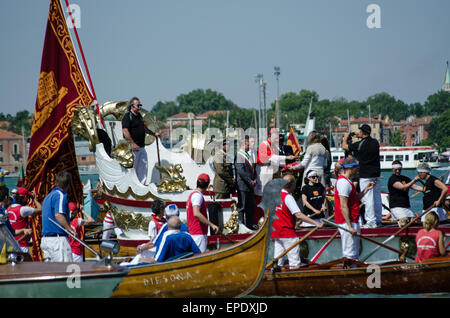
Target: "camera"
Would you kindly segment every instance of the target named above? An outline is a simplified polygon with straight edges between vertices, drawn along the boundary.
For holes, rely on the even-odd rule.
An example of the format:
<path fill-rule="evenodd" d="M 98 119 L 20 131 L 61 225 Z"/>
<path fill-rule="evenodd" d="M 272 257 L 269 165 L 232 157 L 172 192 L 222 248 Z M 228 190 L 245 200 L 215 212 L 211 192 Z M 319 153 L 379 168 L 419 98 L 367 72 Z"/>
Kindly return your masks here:
<path fill-rule="evenodd" d="M 353 132 L 352 131 L 349 135 L 349 137 L 351 137 L 355 136 L 355 133 Z"/>

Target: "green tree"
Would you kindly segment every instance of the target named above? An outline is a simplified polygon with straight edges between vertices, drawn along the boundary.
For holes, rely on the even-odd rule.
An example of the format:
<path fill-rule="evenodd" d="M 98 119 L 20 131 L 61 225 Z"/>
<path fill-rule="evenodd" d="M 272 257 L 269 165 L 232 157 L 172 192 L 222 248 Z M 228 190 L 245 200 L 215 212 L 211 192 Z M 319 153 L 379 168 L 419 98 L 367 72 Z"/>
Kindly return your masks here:
<path fill-rule="evenodd" d="M 425 128 L 429 134 L 428 138 L 434 143 L 438 145 L 441 149 L 450 148 L 450 108 L 445 111 L 438 117 L 433 119 Z"/>
<path fill-rule="evenodd" d="M 400 130 L 397 130 L 393 132 L 390 138 L 389 145 L 392 146 L 404 146 L 405 144 L 405 142 L 403 138 Z"/>
<path fill-rule="evenodd" d="M 436 93 L 428 96 L 428 97 L 424 104 L 424 109 L 425 115 L 438 115 L 450 108 L 450 93 L 446 91 L 442 90 L 440 90 Z"/>

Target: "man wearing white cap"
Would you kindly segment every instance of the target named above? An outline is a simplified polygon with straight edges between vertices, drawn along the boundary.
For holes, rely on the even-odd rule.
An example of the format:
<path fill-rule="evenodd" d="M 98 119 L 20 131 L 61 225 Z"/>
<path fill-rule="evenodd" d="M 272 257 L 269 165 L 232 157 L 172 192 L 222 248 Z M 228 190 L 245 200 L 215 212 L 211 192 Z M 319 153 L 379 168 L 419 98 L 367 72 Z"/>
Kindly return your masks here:
<path fill-rule="evenodd" d="M 446 211 L 442 208 L 442 204 L 444 200 L 446 194 L 448 190 L 446 185 L 441 181 L 437 178 L 431 174 L 431 169 L 427 163 L 420 163 L 417 168 L 418 176 L 421 179 L 425 181 L 424 189 L 423 202 L 423 210 L 433 207 L 430 211 L 435 212 L 438 216 L 440 222 L 447 220 L 448 216 Z M 425 220 L 425 215 L 422 216 L 422 222 L 426 221 Z"/>
<path fill-rule="evenodd" d="M 392 219 L 399 222 L 399 226 L 402 226 L 408 223 L 409 219 L 414 217 L 414 213 L 411 211 L 410 206 L 409 194 L 408 193 L 410 188 L 422 192 L 423 188 L 414 184 L 421 179 L 417 176 L 412 180 L 405 176 L 401 175 L 402 167 L 402 163 L 396 159 L 392 164 L 392 168 L 393 174 L 388 180 L 389 202 L 389 206 Z"/>

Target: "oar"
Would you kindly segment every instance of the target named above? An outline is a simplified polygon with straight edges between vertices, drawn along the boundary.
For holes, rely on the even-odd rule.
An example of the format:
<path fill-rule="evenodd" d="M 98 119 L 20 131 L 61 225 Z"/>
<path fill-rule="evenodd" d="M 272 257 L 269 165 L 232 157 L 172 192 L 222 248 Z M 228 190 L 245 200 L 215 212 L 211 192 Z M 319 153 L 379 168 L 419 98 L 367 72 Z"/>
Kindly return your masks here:
<path fill-rule="evenodd" d="M 392 240 L 393 238 L 402 232 L 407 228 L 413 224 L 418 220 L 425 214 L 433 208 L 435 206 L 431 206 L 428 208 L 407 224 L 405 225 L 396 232 L 389 237 L 384 241 L 383 240 L 383 244 L 385 244 Z M 378 251 L 378 249 L 382 246 L 378 246 L 373 250 L 361 261 L 365 261 L 376 252 Z"/>
<path fill-rule="evenodd" d="M 315 263 L 320 256 L 323 252 L 328 246 L 331 242 L 339 233 L 339 231 L 336 231 L 328 240 L 323 246 L 316 254 L 311 261 L 311 263 Z"/>
<path fill-rule="evenodd" d="M 298 245 L 311 235 L 320 228 L 316 226 L 309 232 L 301 238 L 295 243 L 284 251 L 283 253 L 276 257 L 268 264 L 267 263 L 266 269 L 270 269 L 277 261 L 285 255 L 296 246 Z M 330 217 L 325 220 L 331 220 L 334 216 L 334 212 Z"/>
<path fill-rule="evenodd" d="M 100 232 L 111 230 L 117 228 L 117 226 L 113 226 L 115 227 L 106 228 L 95 231 L 94 232 L 86 233 L 85 236 L 89 236 L 95 234 L 102 233 Z"/>
<path fill-rule="evenodd" d="M 49 220 L 62 230 L 67 234 L 77 241 L 85 247 L 95 255 L 99 261 L 101 258 L 101 257 L 98 253 L 85 243 L 74 235 L 68 231 L 57 222 L 49 218 L 48 218 Z"/>
<path fill-rule="evenodd" d="M 355 235 L 360 237 L 361 238 L 371 242 L 375 244 L 385 248 L 401 255 L 403 254 L 403 252 L 394 248 L 379 242 L 375 240 L 368 237 L 362 235 L 358 233 L 355 234 Z M 352 233 L 350 230 L 340 225 L 329 221 L 324 219 L 322 219 L 323 222 L 327 224 L 331 225 L 339 229 Z"/>

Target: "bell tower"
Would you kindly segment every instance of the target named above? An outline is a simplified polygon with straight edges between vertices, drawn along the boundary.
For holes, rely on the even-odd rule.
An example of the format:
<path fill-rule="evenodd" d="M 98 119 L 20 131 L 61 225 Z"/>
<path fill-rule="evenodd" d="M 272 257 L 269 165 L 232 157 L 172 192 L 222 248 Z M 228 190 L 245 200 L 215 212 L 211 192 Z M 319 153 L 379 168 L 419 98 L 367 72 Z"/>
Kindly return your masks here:
<path fill-rule="evenodd" d="M 450 92 L 450 74 L 449 67 L 449 63 L 447 60 L 447 66 L 445 74 L 444 81 L 443 90 L 449 92 Z"/>

